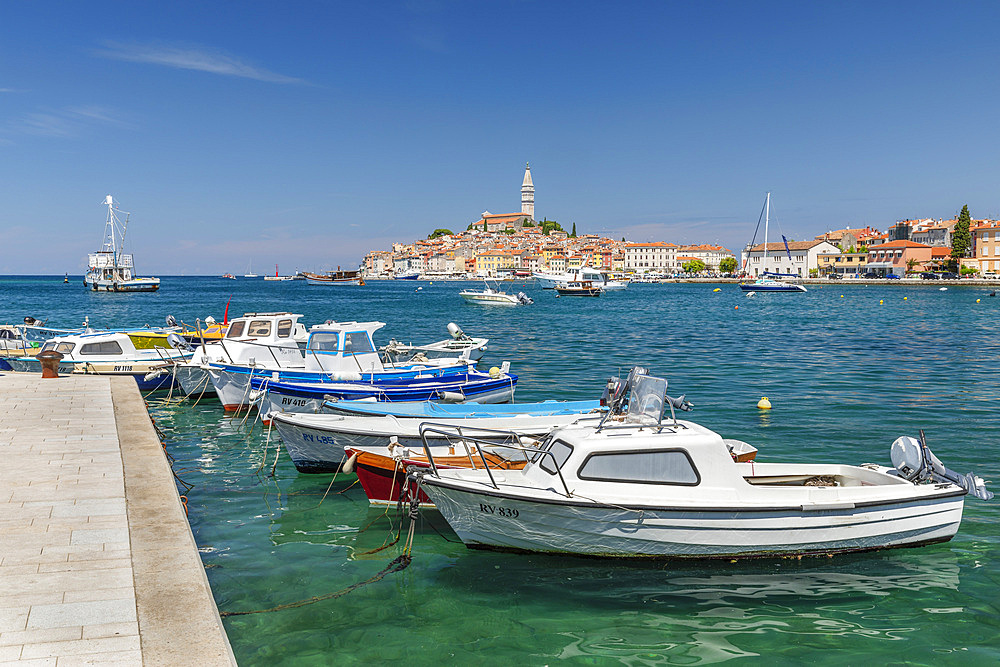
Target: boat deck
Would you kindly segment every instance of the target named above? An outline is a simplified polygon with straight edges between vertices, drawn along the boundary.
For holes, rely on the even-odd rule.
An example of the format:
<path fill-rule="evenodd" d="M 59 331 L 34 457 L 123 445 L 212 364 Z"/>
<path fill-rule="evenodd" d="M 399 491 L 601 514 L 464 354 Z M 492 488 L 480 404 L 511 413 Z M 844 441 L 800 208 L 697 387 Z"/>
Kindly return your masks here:
<path fill-rule="evenodd" d="M 21 660 L 39 664 L 231 665 L 235 663 L 173 477 L 133 379 L 82 375 L 42 380 L 38 374 L 0 373 L 0 452 L 4 453 L 0 482 L 0 662 Z"/>

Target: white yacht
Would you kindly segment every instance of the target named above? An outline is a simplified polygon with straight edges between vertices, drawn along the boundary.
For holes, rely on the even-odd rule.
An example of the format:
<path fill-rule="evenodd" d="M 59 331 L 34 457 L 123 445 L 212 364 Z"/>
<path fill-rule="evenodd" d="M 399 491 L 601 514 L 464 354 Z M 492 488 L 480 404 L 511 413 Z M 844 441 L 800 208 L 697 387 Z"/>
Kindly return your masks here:
<path fill-rule="evenodd" d="M 463 299 L 470 303 L 493 305 L 509 305 L 514 306 L 523 304 L 526 305 L 533 303 L 532 299 L 522 292 L 515 294 L 510 294 L 490 285 L 488 281 L 484 280 L 485 285 L 483 290 L 476 290 L 470 289 L 462 290 L 459 294 Z"/>
<path fill-rule="evenodd" d="M 608 274 L 590 267 L 573 267 L 562 273 L 534 271 L 532 275 L 543 289 L 553 289 L 572 282 L 588 281 L 598 286 L 605 291 L 621 290 L 627 288 L 627 283 L 611 279 Z"/>

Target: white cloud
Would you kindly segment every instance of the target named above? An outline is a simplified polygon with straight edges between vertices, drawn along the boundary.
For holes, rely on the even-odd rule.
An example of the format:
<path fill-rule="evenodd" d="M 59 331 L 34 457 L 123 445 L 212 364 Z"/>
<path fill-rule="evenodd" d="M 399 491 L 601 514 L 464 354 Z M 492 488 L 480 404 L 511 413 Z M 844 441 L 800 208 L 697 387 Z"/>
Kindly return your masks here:
<path fill-rule="evenodd" d="M 86 127 L 94 124 L 107 125 L 122 125 L 122 121 L 109 109 L 93 105 L 88 105 L 54 110 L 46 110 L 26 114 L 22 117 L 9 123 L 7 127 L 8 132 L 14 134 L 23 134 L 54 137 L 68 137 L 77 136 Z"/>
<path fill-rule="evenodd" d="M 308 84 L 305 80 L 280 74 L 246 63 L 227 53 L 202 47 L 161 44 L 139 44 L 107 43 L 105 49 L 95 52 L 100 56 L 123 61 L 153 64 L 182 69 L 206 72 L 224 76 L 233 76 L 274 83 L 291 84 Z"/>

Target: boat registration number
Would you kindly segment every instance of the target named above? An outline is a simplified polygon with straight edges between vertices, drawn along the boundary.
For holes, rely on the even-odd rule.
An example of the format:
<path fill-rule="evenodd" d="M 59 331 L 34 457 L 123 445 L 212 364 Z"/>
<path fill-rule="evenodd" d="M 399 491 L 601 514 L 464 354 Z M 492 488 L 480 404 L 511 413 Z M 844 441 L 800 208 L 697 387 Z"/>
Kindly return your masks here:
<path fill-rule="evenodd" d="M 333 436 L 320 435 L 316 435 L 305 433 L 302 436 L 304 442 L 313 442 L 332 445 L 336 444 L 336 440 Z"/>
<path fill-rule="evenodd" d="M 502 507 L 502 506 L 480 503 L 480 512 L 508 518 L 517 518 L 520 512 L 516 509 Z"/>
<path fill-rule="evenodd" d="M 121 365 L 119 366 L 114 366 L 114 372 L 131 372 L 133 368 L 131 365 Z"/>
<path fill-rule="evenodd" d="M 301 399 L 283 398 L 281 402 L 282 405 L 286 405 L 297 406 L 301 407 L 306 405 L 306 399 Z"/>

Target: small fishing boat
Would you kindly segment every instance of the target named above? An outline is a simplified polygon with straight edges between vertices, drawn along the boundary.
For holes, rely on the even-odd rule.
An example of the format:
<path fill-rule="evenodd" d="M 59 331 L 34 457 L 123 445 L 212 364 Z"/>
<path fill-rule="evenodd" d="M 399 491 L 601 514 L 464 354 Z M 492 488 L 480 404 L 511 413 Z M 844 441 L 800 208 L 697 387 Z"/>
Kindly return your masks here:
<path fill-rule="evenodd" d="M 421 448 L 425 439 L 430 447 L 457 447 L 464 436 L 478 437 L 480 443 L 508 442 L 522 444 L 540 439 L 556 427 L 588 419 L 598 423 L 602 415 L 571 415 L 512 416 L 503 420 L 503 430 L 497 430 L 497 418 L 473 419 L 442 419 L 431 422 L 422 417 L 356 416 L 276 413 L 271 415 L 271 422 L 280 435 L 291 458 L 300 472 L 333 472 L 345 461 L 345 447 L 374 448 L 385 447 L 392 441 L 406 448 Z M 441 436 L 435 432 L 422 437 L 423 428 L 430 424 L 440 428 Z M 523 457 L 510 448 L 505 453 Z"/>
<path fill-rule="evenodd" d="M 596 297 L 600 296 L 603 290 L 600 286 L 590 281 L 580 280 L 578 281 L 573 281 L 558 284 L 555 289 L 559 296 L 577 296 Z"/>
<path fill-rule="evenodd" d="M 543 289 L 554 289 L 559 285 L 574 281 L 589 281 L 601 287 L 605 291 L 623 290 L 627 288 L 628 282 L 616 280 L 603 271 L 589 267 L 573 267 L 562 273 L 553 272 L 535 271 L 530 274 Z"/>
<path fill-rule="evenodd" d="M 414 377 L 376 381 L 369 380 L 312 382 L 286 381 L 263 375 L 252 376 L 249 381 L 252 391 L 247 394 L 248 400 L 256 401 L 265 422 L 279 412 L 312 413 L 321 413 L 327 400 L 364 400 L 396 402 L 401 401 L 436 401 L 457 403 L 467 401 L 482 403 L 507 403 L 513 400 L 517 376 L 506 372 L 486 373 L 470 370 L 466 372 L 442 374 L 440 369 L 427 369 L 440 371 L 436 374 L 419 375 Z"/>
<path fill-rule="evenodd" d="M 221 276 L 221 278 L 234 280 L 236 279 L 235 275 L 228 273 L 226 273 Z"/>
<path fill-rule="evenodd" d="M 499 290 L 498 286 L 494 287 L 490 286 L 489 282 L 484 279 L 484 290 L 465 289 L 458 294 L 466 301 L 470 303 L 489 305 L 528 305 L 534 302 L 532 299 L 522 292 L 515 295 Z"/>
<path fill-rule="evenodd" d="M 137 347 L 129 332 L 91 332 L 55 338 L 44 343 L 38 353 L 53 350 L 63 355 L 59 365 L 59 373 L 108 375 L 133 377 L 142 391 L 168 389 L 171 384 L 170 368 L 172 364 L 190 357 L 192 353 L 182 348 L 183 340 L 179 337 L 171 339 L 168 347 Z M 39 372 L 41 363 L 33 356 L 7 359 L 13 370 L 24 372 Z M 144 336 L 146 332 L 138 332 L 137 336 Z"/>
<path fill-rule="evenodd" d="M 433 359 L 468 359 L 476 362 L 481 358 L 487 349 L 488 339 L 469 337 L 456 323 L 448 323 L 447 328 L 452 338 L 424 345 L 403 344 L 393 339 L 384 347 L 379 348 L 379 353 L 384 359 L 394 363 L 402 363 L 422 361 Z"/>
<path fill-rule="evenodd" d="M 415 280 L 419 278 L 420 272 L 417 270 L 409 270 L 398 273 L 393 276 L 393 279 L 398 280 Z"/>
<path fill-rule="evenodd" d="M 120 208 L 111 195 L 107 195 L 104 203 L 108 209 L 103 245 L 99 251 L 88 256 L 88 270 L 84 278 L 84 285 L 94 291 L 125 292 L 156 291 L 161 284 L 158 278 L 140 278 L 135 275 L 133 254 L 125 253 L 125 240 L 130 214 L 126 212 L 124 221 L 119 216 Z"/>
<path fill-rule="evenodd" d="M 343 471 L 356 473 L 371 505 L 383 505 L 396 504 L 400 499 L 409 500 L 407 471 L 409 467 L 428 468 L 430 464 L 427 454 L 422 447 L 405 447 L 391 440 L 387 446 L 371 447 L 346 447 Z M 505 452 L 494 448 L 484 448 L 481 455 L 479 448 L 462 443 L 431 448 L 434 464 L 440 469 L 463 468 L 473 468 L 484 463 L 494 470 L 514 470 L 523 468 L 528 459 L 523 454 L 512 460 L 504 457 Z M 421 489 L 414 489 L 418 504 L 422 507 L 433 507 L 431 501 Z"/>
<path fill-rule="evenodd" d="M 429 421 L 434 421 L 443 418 L 499 418 L 526 415 L 560 415 L 592 413 L 603 410 L 599 400 L 573 401 L 557 401 L 553 400 L 531 403 L 488 404 L 470 403 L 397 402 L 389 403 L 366 401 L 345 401 L 327 401 L 323 407 L 323 411 L 328 414 L 359 415 L 391 415 L 399 417 L 419 417 Z"/>
<path fill-rule="evenodd" d="M 410 484 L 418 484 L 466 546 L 613 557 L 722 558 L 794 556 L 913 546 L 948 541 L 958 532 L 967 493 L 987 501 L 993 496 L 979 476 L 952 473 L 930 452 L 924 438 L 900 437 L 889 447 L 893 468 L 870 464 L 860 466 L 820 463 L 737 462 L 723 437 L 697 424 L 663 417 L 667 382 L 635 368 L 620 390 L 615 388 L 608 419 L 597 426 L 579 423 L 554 430 L 534 452 L 535 456 L 522 470 L 450 469 L 431 468 L 410 474 Z"/>
<path fill-rule="evenodd" d="M 359 271 L 343 271 L 338 267 L 338 271 L 333 271 L 322 274 L 303 272 L 308 285 L 325 286 L 364 286 L 365 282 Z"/>

